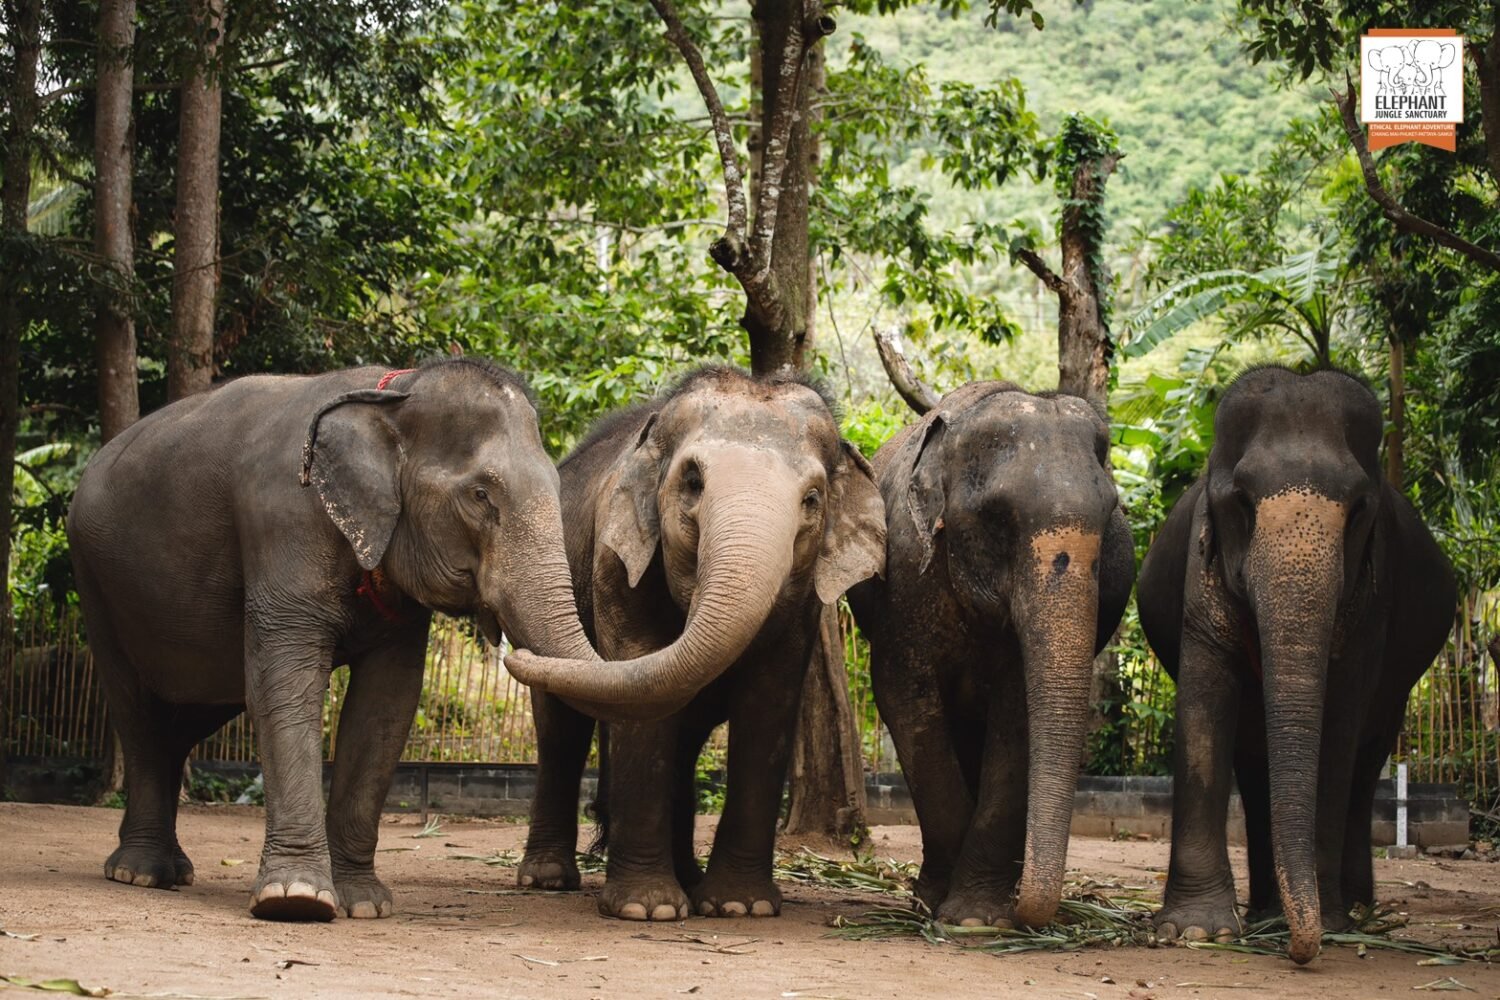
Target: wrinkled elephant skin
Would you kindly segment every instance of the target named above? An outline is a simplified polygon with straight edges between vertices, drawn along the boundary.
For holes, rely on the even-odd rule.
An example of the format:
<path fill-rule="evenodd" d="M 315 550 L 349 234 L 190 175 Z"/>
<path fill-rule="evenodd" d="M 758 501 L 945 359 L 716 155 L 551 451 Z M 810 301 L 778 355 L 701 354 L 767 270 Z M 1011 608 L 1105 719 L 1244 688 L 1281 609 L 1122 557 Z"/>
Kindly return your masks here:
<path fill-rule="evenodd" d="M 1061 897 L 1071 813 L 1090 711 L 1092 662 L 1121 619 L 1134 577 L 1133 543 L 1107 466 L 1107 427 L 1086 402 L 1069 396 L 1029 394 L 1006 382 L 980 382 L 962 387 L 880 449 L 874 463 L 888 514 L 887 575 L 851 589 L 850 603 L 871 646 L 873 691 L 902 763 L 921 826 L 924 856 L 917 892 L 942 921 L 964 925 L 1043 925 L 1053 918 Z"/>
<path fill-rule="evenodd" d="M 1178 686 L 1171 866 L 1156 931 L 1161 938 L 1226 939 L 1242 926 L 1227 852 L 1226 813 L 1232 775 L 1238 783 L 1247 822 L 1251 913 L 1284 912 L 1291 932 L 1289 955 L 1300 964 L 1317 956 L 1323 932 L 1347 927 L 1350 907 L 1375 902 L 1369 836 L 1376 781 L 1399 732 L 1408 693 L 1441 649 L 1457 600 L 1451 567 L 1409 503 L 1381 475 L 1378 451 L 1383 428 L 1380 405 L 1364 384 L 1336 370 L 1300 375 L 1278 367 L 1253 368 L 1234 382 L 1219 405 L 1207 471 L 1176 504 L 1143 563 L 1139 592 L 1140 617 L 1147 638 Z"/>
<path fill-rule="evenodd" d="M 498 641 L 502 621 L 515 639 L 555 655 L 594 658 L 576 614 L 563 546 L 556 471 L 543 451 L 535 412 L 519 377 L 487 362 L 458 358 L 399 373 L 366 367 L 312 377 L 250 376 L 168 406 L 136 423 L 100 450 L 85 470 L 69 514 L 68 531 L 91 646 L 125 761 L 128 802 L 106 877 L 139 886 L 166 888 L 193 883 L 193 867 L 176 840 L 176 809 L 183 762 L 192 747 L 247 707 L 254 721 L 265 778 L 266 836 L 250 908 L 257 917 L 294 920 L 389 916 L 393 899 L 372 868 L 379 815 L 418 702 L 431 610 L 475 615 L 483 631 Z M 322 790 L 322 710 L 330 669 L 350 665 L 326 818 Z"/>
<path fill-rule="evenodd" d="M 688 916 L 772 916 L 782 903 L 771 874 L 775 829 L 805 673 L 823 609 L 853 584 L 883 570 L 885 517 L 868 463 L 840 436 L 829 404 L 818 390 L 792 377 L 753 377 L 726 367 L 694 372 L 654 402 L 607 418 L 560 466 L 567 549 L 581 614 L 590 635 L 616 663 L 601 665 L 528 657 L 511 667 L 537 673 L 549 694 L 534 701 L 539 743 L 539 772 L 530 833 L 518 880 L 522 886 L 572 890 L 580 884 L 574 860 L 579 784 L 594 724 L 584 711 L 611 710 L 619 697 L 678 709 L 657 722 L 612 723 L 601 732 L 601 793 L 595 809 L 610 848 L 605 886 L 598 900 L 601 914 L 630 920 L 676 920 Z M 695 763 L 714 727 L 729 722 L 727 799 L 706 872 L 694 858 Z"/>

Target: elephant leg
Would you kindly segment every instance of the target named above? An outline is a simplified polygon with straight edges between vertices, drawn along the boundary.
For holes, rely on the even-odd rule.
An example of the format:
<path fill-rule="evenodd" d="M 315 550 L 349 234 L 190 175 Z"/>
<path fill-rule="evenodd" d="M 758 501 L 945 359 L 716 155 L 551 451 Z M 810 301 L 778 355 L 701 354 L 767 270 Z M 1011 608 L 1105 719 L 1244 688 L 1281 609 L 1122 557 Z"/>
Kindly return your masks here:
<path fill-rule="evenodd" d="M 263 624 L 249 614 L 245 628 L 247 701 L 257 736 L 265 783 L 266 831 L 258 876 L 251 894 L 251 914 L 264 919 L 328 921 L 336 917 L 337 903 L 324 817 L 322 786 L 322 708 L 330 670 L 332 642 L 321 648 L 299 639 L 313 630 L 307 623 L 279 620 Z"/>
<path fill-rule="evenodd" d="M 1340 886 L 1344 906 L 1373 906 L 1375 899 L 1373 863 L 1371 852 L 1371 827 L 1376 787 L 1388 753 L 1395 741 L 1394 734 L 1390 741 L 1362 747 L 1356 763 L 1350 789 L 1340 873 Z"/>
<path fill-rule="evenodd" d="M 338 730 L 327 819 L 327 834 L 333 878 L 339 910 L 351 918 L 388 917 L 393 911 L 392 895 L 373 870 L 380 816 L 420 698 L 428 629 L 425 620 L 420 627 L 410 628 L 354 658 Z"/>
<path fill-rule="evenodd" d="M 1005 665 L 995 674 L 986 726 L 978 796 L 972 819 L 961 848 L 950 891 L 936 913 L 941 922 L 966 926 L 1013 926 L 1013 893 L 1021 874 L 1027 823 L 1029 745 L 1024 682 L 1019 662 Z"/>
<path fill-rule="evenodd" d="M 552 695 L 534 696 L 533 709 L 538 745 L 538 767 L 526 848 L 517 873 L 517 885 L 548 890 L 577 890 L 581 883 L 576 861 L 578 834 L 579 791 L 595 727 L 594 720 Z"/>
<path fill-rule="evenodd" d="M 707 916 L 774 916 L 780 913 L 782 898 L 772 876 L 776 830 L 806 670 L 785 670 L 785 664 L 807 664 L 811 651 L 805 643 L 796 648 L 770 656 L 757 653 L 733 668 L 737 673 L 729 711 L 728 771 L 725 807 L 715 835 L 705 878 L 691 891 L 695 912 Z"/>
<path fill-rule="evenodd" d="M 1185 939 L 1228 938 L 1240 927 L 1232 871 L 1229 864 L 1226 825 L 1235 729 L 1241 685 L 1223 650 L 1209 645 L 1185 628 L 1178 679 L 1171 853 L 1163 906 L 1154 919 L 1158 935 L 1167 940 L 1182 935 Z"/>
<path fill-rule="evenodd" d="M 679 733 L 674 771 L 671 812 L 674 871 L 680 885 L 690 893 L 703 878 L 703 871 L 697 859 L 695 848 L 697 805 L 697 765 L 703 747 L 712 731 L 711 727 L 684 724 Z"/>
<path fill-rule="evenodd" d="M 1234 768 L 1243 808 L 1245 821 L 1250 890 L 1250 913 L 1253 919 L 1279 914 L 1281 908 L 1279 889 L 1275 876 L 1271 833 L 1269 765 L 1266 744 L 1263 700 L 1258 689 L 1249 689 L 1241 700 L 1235 739 Z"/>
<path fill-rule="evenodd" d="M 1317 880 L 1324 931 L 1341 931 L 1352 925 L 1349 913 L 1351 903 L 1343 892 L 1346 838 L 1363 845 L 1360 852 L 1363 863 L 1369 865 L 1369 815 L 1366 811 L 1362 831 L 1349 829 L 1352 810 L 1363 808 L 1355 799 L 1360 776 L 1356 765 L 1364 742 L 1362 728 L 1369 723 L 1375 687 L 1359 674 L 1369 664 L 1379 662 L 1377 630 L 1371 628 L 1329 664 L 1319 755 L 1316 828 Z M 1373 783 L 1368 790 L 1373 805 Z"/>
<path fill-rule="evenodd" d="M 878 710 L 891 735 L 911 795 L 921 831 L 923 859 L 915 887 L 916 896 L 935 913 L 947 895 L 974 809 L 974 797 L 958 756 L 932 661 L 901 647 L 895 650 L 872 649 L 871 670 Z"/>
<path fill-rule="evenodd" d="M 609 751 L 609 845 L 606 882 L 597 902 L 601 915 L 633 920 L 667 921 L 687 918 L 688 900 L 676 877 L 672 849 L 671 797 L 673 780 L 672 765 L 678 738 L 679 719 L 675 716 L 652 723 L 613 723 L 608 727 Z"/>

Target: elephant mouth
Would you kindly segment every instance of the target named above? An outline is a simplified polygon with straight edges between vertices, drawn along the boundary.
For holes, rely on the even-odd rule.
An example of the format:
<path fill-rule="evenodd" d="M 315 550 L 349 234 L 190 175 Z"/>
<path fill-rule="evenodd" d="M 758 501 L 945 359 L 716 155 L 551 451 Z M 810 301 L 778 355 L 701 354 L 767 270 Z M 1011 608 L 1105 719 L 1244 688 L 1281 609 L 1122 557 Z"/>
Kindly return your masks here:
<path fill-rule="evenodd" d="M 485 606 L 480 606 L 474 614 L 475 621 L 481 633 L 490 645 L 497 647 L 501 644 L 504 628 L 497 614 L 491 609 Z"/>

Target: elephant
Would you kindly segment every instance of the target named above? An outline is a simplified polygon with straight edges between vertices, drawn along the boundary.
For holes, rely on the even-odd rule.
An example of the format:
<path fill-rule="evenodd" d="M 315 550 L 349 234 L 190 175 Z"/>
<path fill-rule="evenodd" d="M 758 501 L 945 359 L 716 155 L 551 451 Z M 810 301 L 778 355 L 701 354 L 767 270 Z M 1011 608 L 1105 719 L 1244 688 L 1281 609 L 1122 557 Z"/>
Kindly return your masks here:
<path fill-rule="evenodd" d="M 395 372 L 366 367 L 313 376 L 248 376 L 173 403 L 137 422 L 100 449 L 84 471 L 69 512 L 67 530 L 92 653 L 123 754 L 128 796 L 117 848 L 104 864 L 108 879 L 164 889 L 192 883 L 195 870 L 176 839 L 176 812 L 183 762 L 193 746 L 248 707 L 256 729 L 265 779 L 266 836 L 250 907 L 255 917 L 300 920 L 387 916 L 393 900 L 372 867 L 380 812 L 418 703 L 431 612 L 471 614 L 492 643 L 505 631 L 519 643 L 586 661 L 597 659 L 577 616 L 562 538 L 557 471 L 543 450 L 535 408 L 519 376 L 485 360 L 457 357 Z M 322 791 L 322 710 L 330 669 L 350 664 L 326 819 Z"/>
<path fill-rule="evenodd" d="M 888 441 L 872 459 L 888 515 L 885 579 L 862 582 L 848 594 L 857 622 L 870 644 L 872 685 L 881 717 L 891 733 L 920 823 L 924 854 L 915 892 L 941 922 L 960 925 L 1041 926 L 1051 921 L 1060 903 L 1073 804 L 1089 718 L 1093 659 L 1113 634 L 1129 598 L 1135 571 L 1133 542 L 1107 462 L 1108 430 L 1097 412 L 1081 398 L 1055 393 L 1032 394 L 1009 382 L 973 382 L 945 395 L 936 407 Z"/>
<path fill-rule="evenodd" d="M 1245 809 L 1252 913 L 1283 910 L 1290 930 L 1289 956 L 1301 965 L 1317 955 L 1324 928 L 1346 927 L 1350 907 L 1375 900 L 1369 835 L 1376 782 L 1401 727 L 1407 694 L 1443 646 L 1457 602 L 1451 565 L 1410 504 L 1380 473 L 1381 409 L 1373 393 L 1355 376 L 1327 367 L 1303 375 L 1278 366 L 1251 368 L 1231 383 L 1218 405 L 1206 471 L 1174 506 L 1143 563 L 1138 592 L 1139 617 L 1148 640 L 1177 686 L 1171 858 L 1163 906 L 1154 919 L 1161 938 L 1227 938 L 1240 926 L 1226 843 L 1226 815 L 1232 769 Z"/>
<path fill-rule="evenodd" d="M 885 514 L 866 459 L 840 435 L 832 404 L 817 384 L 792 374 L 750 375 L 734 368 L 710 366 L 691 372 L 654 401 L 607 417 L 559 466 L 566 544 L 580 613 L 588 636 L 614 663 L 615 694 L 678 709 L 660 722 L 610 723 L 601 735 L 601 819 L 608 846 L 607 881 L 597 904 L 602 915 L 637 920 L 675 920 L 693 913 L 714 916 L 778 914 L 782 898 L 771 877 L 775 831 L 805 675 L 824 609 L 852 584 L 883 570 Z M 517 875 L 520 886 L 577 890 L 576 848 L 580 781 L 594 722 L 556 697 L 601 698 L 600 665 L 516 653 L 510 668 L 548 694 L 534 700 L 540 765 L 527 844 Z M 726 802 L 705 873 L 694 856 L 695 764 L 708 735 L 724 720 L 729 724 Z M 638 677 L 662 677 L 644 693 Z"/>

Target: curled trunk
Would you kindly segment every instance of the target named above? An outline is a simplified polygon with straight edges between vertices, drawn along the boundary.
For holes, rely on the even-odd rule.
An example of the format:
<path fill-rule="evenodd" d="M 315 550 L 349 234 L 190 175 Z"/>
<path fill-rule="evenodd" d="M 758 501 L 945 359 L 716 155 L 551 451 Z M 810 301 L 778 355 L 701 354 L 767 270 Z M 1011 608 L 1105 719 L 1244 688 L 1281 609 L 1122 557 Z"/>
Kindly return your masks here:
<path fill-rule="evenodd" d="M 1026 623 L 1022 630 L 1029 740 L 1027 828 L 1015 916 L 1022 923 L 1033 928 L 1052 922 L 1062 896 L 1071 819 L 1089 716 L 1089 700 L 1098 603 L 1097 563 L 1100 535 L 1071 528 L 1040 533 L 1032 539 L 1033 573 L 1018 597 L 1017 619 Z"/>
<path fill-rule="evenodd" d="M 1318 782 L 1326 672 L 1343 565 L 1344 505 L 1307 493 L 1287 493 L 1260 501 L 1246 565 L 1250 597 L 1258 625 L 1263 672 L 1269 768 L 1274 869 L 1290 933 L 1289 956 L 1302 965 L 1319 952 L 1322 930 L 1315 847 Z"/>
<path fill-rule="evenodd" d="M 677 710 L 739 658 L 764 625 L 791 570 L 792 546 L 796 533 L 796 504 L 770 495 L 766 486 L 707 492 L 701 502 L 697 581 L 682 634 L 669 647 L 628 661 L 597 663 L 570 657 L 537 656 L 523 649 L 507 657 L 507 668 L 523 682 L 576 703 L 611 706 L 607 714 L 620 717 L 624 706 L 634 705 L 637 717 L 661 717 Z"/>

